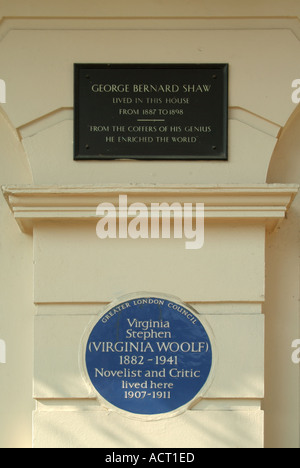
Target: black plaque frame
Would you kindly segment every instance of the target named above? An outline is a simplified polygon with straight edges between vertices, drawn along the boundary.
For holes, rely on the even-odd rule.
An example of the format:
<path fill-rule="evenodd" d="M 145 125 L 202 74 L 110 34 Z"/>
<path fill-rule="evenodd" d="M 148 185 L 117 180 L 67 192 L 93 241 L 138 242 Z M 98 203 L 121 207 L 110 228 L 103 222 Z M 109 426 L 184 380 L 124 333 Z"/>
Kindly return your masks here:
<path fill-rule="evenodd" d="M 148 160 L 215 160 L 224 161 L 228 160 L 228 64 L 74 64 L 74 160 L 104 160 L 125 159 Z"/>

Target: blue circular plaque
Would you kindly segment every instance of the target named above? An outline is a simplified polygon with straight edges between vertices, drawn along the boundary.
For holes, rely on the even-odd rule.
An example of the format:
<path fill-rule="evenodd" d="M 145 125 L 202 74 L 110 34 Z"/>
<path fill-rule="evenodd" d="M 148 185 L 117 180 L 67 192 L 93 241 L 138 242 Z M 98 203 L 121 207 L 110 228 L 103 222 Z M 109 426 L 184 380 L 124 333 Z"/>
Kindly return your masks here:
<path fill-rule="evenodd" d="M 133 298 L 114 305 L 100 317 L 90 333 L 85 345 L 85 369 L 91 383 L 101 397 L 112 406 L 135 415 L 164 415 L 178 411 L 182 411 L 197 397 L 201 396 L 211 374 L 213 362 L 213 353 L 211 339 L 198 314 L 179 302 L 160 297 L 141 296 Z"/>

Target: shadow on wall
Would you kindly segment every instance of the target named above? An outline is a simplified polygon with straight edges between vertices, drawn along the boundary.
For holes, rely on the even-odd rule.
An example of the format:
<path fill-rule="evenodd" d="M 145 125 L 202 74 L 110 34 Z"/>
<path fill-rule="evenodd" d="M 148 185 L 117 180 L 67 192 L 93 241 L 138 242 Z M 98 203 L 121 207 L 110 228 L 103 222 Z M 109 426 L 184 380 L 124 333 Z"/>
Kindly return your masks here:
<path fill-rule="evenodd" d="M 0 337 L 0 362 L 6 361 L 5 365 L 0 364 L 0 387 L 1 391 L 0 406 L 0 447 L 11 448 L 31 447 L 31 426 L 33 403 L 32 397 L 33 335 L 32 318 L 33 314 L 32 295 L 33 287 L 32 280 L 33 276 L 32 267 L 32 237 L 22 235 L 9 210 L 1 192 L 0 193 Z M 19 184 L 32 184 L 32 179 L 26 155 L 16 132 L 0 106 L 0 185 Z M 5 356 L 5 350 L 9 350 L 9 354 Z"/>
<path fill-rule="evenodd" d="M 64 407 L 58 408 L 53 407 L 51 411 L 42 411 L 35 413 L 34 423 L 36 430 L 45 435 L 44 439 L 40 437 L 34 447 L 39 448 L 102 448 L 163 448 L 167 446 L 172 448 L 258 448 L 260 444 L 260 436 L 263 422 L 261 418 L 261 413 L 256 411 L 189 411 L 179 416 L 169 419 L 153 422 L 141 421 L 121 416 L 114 412 L 102 410 L 93 407 L 93 411 L 86 409 L 82 406 L 76 410 Z M 259 423 L 261 431 L 258 431 Z"/>
<path fill-rule="evenodd" d="M 278 231 L 267 237 L 266 250 L 266 302 L 264 308 L 266 319 L 266 393 L 264 402 L 265 418 L 265 444 L 267 448 L 299 448 L 299 405 L 300 401 L 299 376 L 299 366 L 292 362 L 292 342 L 300 337 L 299 318 L 299 275 L 300 267 L 299 263 L 300 241 L 299 231 L 300 221 L 300 195 L 298 194 L 292 206 L 287 219 L 281 225 Z M 289 120 L 282 133 L 274 152 L 270 165 L 267 183 L 300 183 L 300 104 Z"/>

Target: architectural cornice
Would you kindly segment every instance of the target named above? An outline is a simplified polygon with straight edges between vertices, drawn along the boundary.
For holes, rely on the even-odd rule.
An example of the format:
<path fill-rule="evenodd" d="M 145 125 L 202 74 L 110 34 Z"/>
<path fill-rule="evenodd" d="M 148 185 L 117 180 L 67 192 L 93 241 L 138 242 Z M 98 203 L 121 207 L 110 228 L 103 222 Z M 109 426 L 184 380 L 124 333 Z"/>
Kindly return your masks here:
<path fill-rule="evenodd" d="M 273 231 L 285 217 L 299 189 L 298 185 L 276 185 L 251 185 L 247 186 L 231 185 L 217 186 L 192 185 L 167 185 L 158 187 L 153 185 L 95 186 L 10 186 L 2 187 L 3 194 L 22 232 L 31 233 L 36 222 L 47 221 L 76 221 L 80 222 L 95 221 L 99 218 L 96 212 L 98 205 L 103 202 L 112 204 L 118 209 L 120 195 L 127 195 L 128 206 L 133 203 L 142 203 L 149 207 L 154 203 L 181 203 L 192 203 L 195 209 L 196 203 L 204 203 L 206 223 L 212 220 L 230 222 L 255 221 L 265 225 L 269 231 Z"/>

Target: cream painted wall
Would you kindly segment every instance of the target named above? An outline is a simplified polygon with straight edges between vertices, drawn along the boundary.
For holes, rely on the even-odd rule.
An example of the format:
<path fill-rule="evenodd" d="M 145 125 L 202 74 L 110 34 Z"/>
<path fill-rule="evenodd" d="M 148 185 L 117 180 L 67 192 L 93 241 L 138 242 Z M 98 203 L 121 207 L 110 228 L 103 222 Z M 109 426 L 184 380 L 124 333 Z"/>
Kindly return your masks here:
<path fill-rule="evenodd" d="M 300 5 L 298 0 L 205 0 L 95 1 L 91 0 L 47 1 L 0 0 L 0 77 L 7 82 L 7 104 L 1 105 L 0 122 L 0 184 L 46 184 L 51 185 L 128 183 L 243 184 L 299 182 L 299 111 L 289 120 L 295 108 L 291 100 L 291 81 L 300 77 Z M 31 447 L 31 434 L 33 345 L 33 316 L 36 312 L 36 342 L 42 351 L 35 359 L 35 396 L 51 400 L 39 400 L 34 422 L 43 435 L 35 438 L 35 445 L 95 445 L 99 444 L 97 428 L 103 431 L 101 443 L 114 445 L 114 439 L 106 436 L 109 422 L 91 401 L 79 402 L 77 394 L 60 393 L 59 382 L 50 380 L 52 395 L 44 385 L 50 376 L 43 374 L 51 347 L 46 347 L 47 325 L 56 332 L 51 336 L 60 347 L 58 323 L 70 324 L 70 316 L 76 318 L 70 342 L 76 351 L 76 339 L 88 316 L 96 314 L 101 304 L 137 285 L 143 289 L 149 284 L 157 290 L 160 280 L 148 270 L 146 277 L 133 276 L 124 283 L 120 272 L 115 284 L 111 283 L 112 265 L 105 279 L 105 288 L 97 290 L 97 282 L 89 281 L 89 289 L 80 289 L 76 272 L 84 264 L 89 280 L 94 278 L 93 272 L 102 273 L 115 249 L 110 243 L 104 252 L 97 249 L 98 242 L 83 223 L 76 232 L 69 228 L 37 225 L 34 231 L 34 254 L 32 236 L 21 234 L 2 196 L 0 200 L 0 338 L 7 342 L 7 364 L 0 364 L 0 447 Z M 130 61 L 230 62 L 230 159 L 228 163 L 102 163 L 72 163 L 72 68 L 73 62 Z M 264 402 L 266 445 L 272 447 L 288 446 L 299 447 L 299 367 L 291 362 L 291 341 L 299 337 L 299 196 L 286 222 L 267 239 L 266 321 L 266 397 Z M 251 322 L 258 345 L 262 345 L 263 322 L 260 310 L 264 294 L 264 234 L 262 226 L 233 225 L 223 228 L 224 239 L 214 226 L 210 226 L 207 247 L 191 260 L 192 280 L 186 287 L 179 274 L 175 275 L 174 283 L 163 277 L 162 282 L 165 292 L 181 294 L 183 300 L 194 301 L 203 314 L 211 314 L 216 327 L 222 331 L 223 323 L 237 335 L 242 323 Z M 252 394 L 245 394 L 245 387 L 237 391 L 218 373 L 218 386 L 212 398 L 223 396 L 235 398 L 229 411 L 227 401 L 204 402 L 199 411 L 190 412 L 168 428 L 164 423 L 159 425 L 158 434 L 163 434 L 166 442 L 180 443 L 176 437 L 179 427 L 195 445 L 200 435 L 191 429 L 197 424 L 201 428 L 203 445 L 230 445 L 234 436 L 239 445 L 259 446 L 262 442 L 263 420 L 259 402 L 262 397 L 262 355 L 258 351 L 251 365 L 257 374 L 258 386 Z M 131 430 L 140 445 L 161 442 L 153 429 L 145 426 L 141 437 L 140 427 L 115 417 L 117 443 L 130 445 L 134 439 L 126 436 Z M 226 273 L 226 280 L 216 296 L 202 263 L 212 257 L 209 273 L 212 277 Z M 70 378 L 81 397 L 83 389 L 76 365 L 72 360 Z M 148 262 L 162 261 L 163 243 L 156 250 L 149 242 Z M 84 423 L 91 428 L 89 442 L 76 429 L 70 441 L 68 431 Z M 190 262 L 184 251 L 174 260 L 189 270 Z M 230 368 L 230 343 L 226 343 L 224 367 Z M 203 297 L 197 288 L 198 273 L 206 285 Z M 239 287 L 230 282 L 230 252 L 234 257 L 232 274 Z M 126 261 L 133 262 L 130 253 L 136 251 L 131 242 L 126 251 Z M 68 357 L 67 352 L 59 363 L 63 375 Z M 228 266 L 221 271 L 217 264 L 220 258 Z M 172 256 L 173 243 L 166 253 L 170 263 Z M 58 357 L 53 355 L 50 364 L 55 369 Z M 229 435 L 215 428 L 231 427 Z M 64 261 L 63 253 L 70 253 L 71 262 Z M 93 271 L 89 268 L 96 257 L 98 265 Z M 116 249 L 121 255 L 124 247 L 120 242 Z M 64 398 L 59 406 L 52 396 Z M 58 265 L 62 265 L 58 275 L 52 274 Z M 137 250 L 143 255 L 143 245 L 139 243 Z M 71 257 L 78 247 L 81 255 Z M 35 272 L 35 289 L 33 285 L 33 260 Z M 84 239 L 90 240 L 93 249 L 86 244 Z M 244 242 L 234 243 L 241 235 Z M 212 256 L 216 245 L 219 255 Z M 269 164 L 275 147 L 275 151 L 269 172 Z M 61 430 L 48 431 L 50 426 Z M 106 43 L 104 48 L 94 45 Z"/>
<path fill-rule="evenodd" d="M 155 17 L 159 16 L 176 17 L 191 17 L 200 16 L 204 17 L 229 16 L 233 17 L 248 16 L 300 16 L 300 8 L 298 0 L 190 0 L 183 1 L 181 0 L 126 0 L 126 3 L 122 0 L 86 0 L 83 2 L 80 0 L 54 0 L 50 1 L 30 0 L 1 0 L 1 10 L 3 16 L 45 16 L 92 17 L 96 16 L 107 17 L 123 17 L 138 16 Z"/>
<path fill-rule="evenodd" d="M 0 364 L 0 447 L 27 447 L 31 445 L 31 413 L 34 407 L 32 399 L 33 345 L 33 314 L 34 308 L 32 300 L 33 296 L 32 241 L 31 237 L 22 235 L 17 227 L 5 201 L 1 194 L 0 199 L 0 337 L 6 344 L 6 364 Z M 0 114 L 0 186 L 11 182 L 28 184 L 33 183 L 26 157 L 18 136 L 1 109 Z"/>
<path fill-rule="evenodd" d="M 300 219 L 300 198 L 298 194 L 286 221 L 278 232 L 267 237 L 266 258 L 267 269 L 266 274 L 266 302 L 264 308 L 266 319 L 266 392 L 265 400 L 266 432 L 266 445 L 270 447 L 299 447 L 300 433 L 299 417 L 300 411 L 299 372 L 299 365 L 293 363 L 291 359 L 291 343 L 300 337 L 300 308 L 299 304 L 300 294 L 299 288 L 300 254 L 300 237 L 299 233 Z M 300 141 L 300 106 L 295 111 L 284 131 L 276 148 L 272 160 L 268 176 L 268 183 L 284 182 L 289 183 L 300 183 L 300 161 L 299 157 Z"/>

